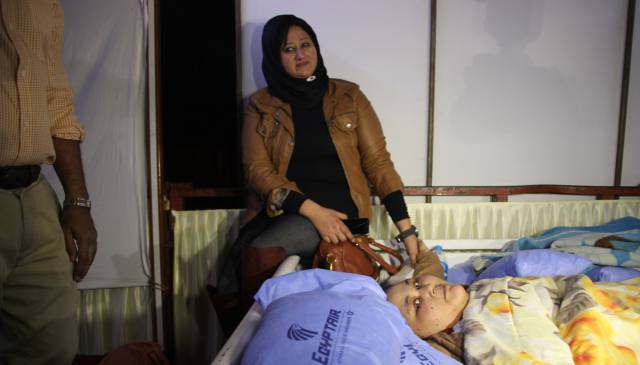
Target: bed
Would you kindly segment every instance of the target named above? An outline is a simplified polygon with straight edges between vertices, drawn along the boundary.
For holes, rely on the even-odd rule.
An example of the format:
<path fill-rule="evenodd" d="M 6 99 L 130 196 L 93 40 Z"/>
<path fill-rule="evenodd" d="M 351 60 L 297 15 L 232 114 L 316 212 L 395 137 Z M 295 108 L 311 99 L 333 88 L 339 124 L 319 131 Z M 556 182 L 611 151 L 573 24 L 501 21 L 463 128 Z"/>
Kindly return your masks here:
<path fill-rule="evenodd" d="M 430 247 L 441 245 L 449 266 L 453 267 L 472 256 L 494 254 L 508 241 L 535 234 L 556 226 L 586 226 L 602 224 L 621 217 L 640 217 L 640 187 L 600 187 L 537 185 L 533 186 L 500 187 L 407 187 L 404 194 L 411 196 L 489 196 L 492 201 L 474 202 L 409 203 L 408 208 L 415 224 L 422 233 L 422 238 Z M 237 234 L 243 211 L 238 209 L 184 211 L 176 209 L 171 212 L 173 220 L 174 264 L 173 278 L 175 342 L 177 361 L 187 363 L 204 359 L 215 364 L 236 364 L 260 317 L 259 308 L 253 308 L 233 335 L 225 342 L 218 326 L 213 309 L 207 304 L 206 283 L 215 281 L 217 262 L 225 247 Z M 396 233 L 383 208 L 376 206 L 371 221 L 371 237 L 393 237 Z M 509 201 L 509 197 L 523 194 L 556 194 L 580 196 L 579 200 Z M 189 196 L 211 196 L 206 192 L 194 189 L 185 194 Z M 290 260 L 280 273 L 295 270 Z M 622 196 L 635 198 L 616 199 Z"/>

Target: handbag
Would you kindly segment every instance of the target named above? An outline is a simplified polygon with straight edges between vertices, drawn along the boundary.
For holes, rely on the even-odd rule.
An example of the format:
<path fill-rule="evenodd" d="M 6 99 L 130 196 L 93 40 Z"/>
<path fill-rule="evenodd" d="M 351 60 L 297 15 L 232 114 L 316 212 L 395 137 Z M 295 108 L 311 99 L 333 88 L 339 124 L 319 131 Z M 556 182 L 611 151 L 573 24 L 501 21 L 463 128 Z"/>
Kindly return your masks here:
<path fill-rule="evenodd" d="M 402 268 L 404 261 L 399 252 L 379 243 L 375 242 L 372 238 L 363 235 L 354 237 L 352 241 L 346 240 L 335 244 L 322 240 L 314 256 L 312 268 L 322 268 L 339 272 L 345 272 L 365 275 L 377 280 L 381 267 L 392 275 L 396 273 Z M 385 261 L 378 253 L 373 250 L 371 246 L 376 247 L 398 259 L 401 262 L 395 266 Z"/>

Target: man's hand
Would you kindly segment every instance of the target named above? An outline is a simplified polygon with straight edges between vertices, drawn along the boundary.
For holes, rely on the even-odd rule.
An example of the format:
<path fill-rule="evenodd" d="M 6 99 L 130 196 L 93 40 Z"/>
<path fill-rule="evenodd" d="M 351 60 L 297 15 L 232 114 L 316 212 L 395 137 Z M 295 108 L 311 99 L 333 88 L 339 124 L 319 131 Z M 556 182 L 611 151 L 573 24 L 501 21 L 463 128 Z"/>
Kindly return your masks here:
<path fill-rule="evenodd" d="M 65 206 L 63 210 L 61 223 L 65 238 L 66 250 L 70 260 L 74 265 L 73 279 L 77 282 L 81 282 L 86 275 L 94 259 L 97 249 L 97 233 L 89 209 L 84 207 L 70 206 Z"/>
<path fill-rule="evenodd" d="M 306 199 L 300 208 L 300 214 L 309 219 L 319 233 L 321 238 L 326 241 L 337 244 L 338 242 L 353 239 L 353 236 L 348 227 L 342 222 L 349 217 L 345 214 L 335 210 L 323 207 L 309 199 Z"/>
<path fill-rule="evenodd" d="M 89 208 L 70 205 L 65 205 L 63 209 L 61 224 L 65 238 L 66 250 L 70 259 L 74 264 L 73 280 L 79 282 L 85 277 L 96 254 L 97 246 L 97 235 L 94 223 L 91 217 Z M 54 147 L 56 152 L 56 160 L 54 166 L 65 192 L 65 199 L 89 198 L 85 182 L 79 145 L 78 141 L 53 138 Z"/>

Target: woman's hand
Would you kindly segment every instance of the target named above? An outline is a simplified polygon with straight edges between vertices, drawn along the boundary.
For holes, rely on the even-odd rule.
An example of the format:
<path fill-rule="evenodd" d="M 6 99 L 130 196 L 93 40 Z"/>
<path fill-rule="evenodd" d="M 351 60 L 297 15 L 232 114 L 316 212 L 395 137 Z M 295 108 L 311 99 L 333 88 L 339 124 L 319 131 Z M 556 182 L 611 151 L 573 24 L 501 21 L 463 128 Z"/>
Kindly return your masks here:
<path fill-rule="evenodd" d="M 321 238 L 326 241 L 336 244 L 341 241 L 349 240 L 353 240 L 353 235 L 342 220 L 349 218 L 346 214 L 327 208 L 321 206 L 309 199 L 304 201 L 299 210 L 300 214 L 304 216 L 310 220 L 319 233 Z"/>
<path fill-rule="evenodd" d="M 408 255 L 409 255 L 411 261 L 411 265 L 415 267 L 417 259 L 418 251 L 419 240 L 416 235 L 412 235 L 405 238 L 403 242 Z"/>
<path fill-rule="evenodd" d="M 419 248 L 418 246 L 419 242 L 418 238 L 416 234 L 412 234 L 403 239 L 403 243 L 408 254 L 410 258 L 412 266 L 415 266 L 417 259 L 418 252 Z M 412 224 L 410 219 L 406 218 L 399 221 L 395 223 L 397 228 L 399 232 L 403 232 L 411 228 Z"/>

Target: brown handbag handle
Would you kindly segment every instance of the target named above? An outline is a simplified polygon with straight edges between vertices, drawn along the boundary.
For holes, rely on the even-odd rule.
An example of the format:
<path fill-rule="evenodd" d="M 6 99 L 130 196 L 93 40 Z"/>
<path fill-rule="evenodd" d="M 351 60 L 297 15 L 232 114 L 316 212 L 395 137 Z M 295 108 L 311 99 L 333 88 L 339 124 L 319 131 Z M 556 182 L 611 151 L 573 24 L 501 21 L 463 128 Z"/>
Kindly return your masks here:
<path fill-rule="evenodd" d="M 380 244 L 376 242 L 372 239 L 368 237 L 355 237 L 354 240 L 354 244 L 361 249 L 375 261 L 379 263 L 384 269 L 392 275 L 397 273 L 402 267 L 404 263 L 404 260 L 400 253 L 384 245 Z M 385 261 L 380 255 L 371 249 L 370 244 L 393 256 L 397 258 L 401 263 L 397 266 L 393 266 Z"/>

